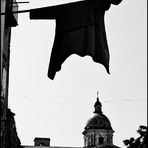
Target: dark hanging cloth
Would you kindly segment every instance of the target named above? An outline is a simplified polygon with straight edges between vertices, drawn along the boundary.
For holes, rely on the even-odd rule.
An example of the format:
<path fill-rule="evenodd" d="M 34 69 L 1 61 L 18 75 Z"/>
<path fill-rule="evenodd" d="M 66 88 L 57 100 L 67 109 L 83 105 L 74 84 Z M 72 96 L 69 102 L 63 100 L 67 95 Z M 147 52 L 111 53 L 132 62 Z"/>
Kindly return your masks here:
<path fill-rule="evenodd" d="M 57 72 L 62 69 L 61 68 L 62 63 L 72 54 L 76 54 L 82 57 L 86 56 L 87 55 L 91 56 L 94 61 L 98 63 L 103 64 L 109 74 L 109 53 L 106 35 L 104 20 L 105 11 L 109 9 L 111 4 L 111 2 L 109 1 L 120 1 L 122 0 L 86 0 L 84 1 L 76 2 L 60 5 L 48 7 L 41 8 L 30 10 L 30 19 L 55 19 L 56 21 L 56 29 L 54 42 L 53 47 L 51 54 L 48 72 L 48 76 L 50 79 L 54 79 L 56 72 Z"/>

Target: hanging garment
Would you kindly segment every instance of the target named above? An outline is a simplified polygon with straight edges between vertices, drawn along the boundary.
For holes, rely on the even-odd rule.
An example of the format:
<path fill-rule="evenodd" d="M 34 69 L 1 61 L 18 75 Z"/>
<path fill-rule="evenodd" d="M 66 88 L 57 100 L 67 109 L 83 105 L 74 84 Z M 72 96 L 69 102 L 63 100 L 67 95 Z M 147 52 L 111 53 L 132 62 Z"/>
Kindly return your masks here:
<path fill-rule="evenodd" d="M 56 26 L 55 37 L 53 46 L 50 59 L 48 73 L 48 77 L 53 80 L 55 76 L 56 72 L 57 72 L 62 69 L 61 68 L 62 64 L 70 55 L 75 54 L 79 55 L 79 56 L 83 57 L 87 55 L 91 56 L 94 61 L 98 63 L 103 64 L 109 74 L 109 53 L 106 35 L 104 19 L 105 11 L 109 9 L 111 4 L 110 0 L 86 0 L 84 1 L 76 2 L 60 5 L 48 7 L 41 8 L 30 10 L 30 19 L 55 19 L 56 21 Z M 122 1 L 120 0 L 111 0 L 114 1 Z"/>

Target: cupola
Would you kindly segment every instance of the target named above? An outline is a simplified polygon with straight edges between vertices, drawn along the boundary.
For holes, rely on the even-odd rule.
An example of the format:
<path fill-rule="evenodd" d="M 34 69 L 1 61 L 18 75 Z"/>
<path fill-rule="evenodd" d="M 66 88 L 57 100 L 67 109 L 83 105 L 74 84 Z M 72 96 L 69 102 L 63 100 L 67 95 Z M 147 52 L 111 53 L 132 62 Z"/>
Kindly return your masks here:
<path fill-rule="evenodd" d="M 91 147 L 103 145 L 112 144 L 113 142 L 113 138 L 112 140 L 113 135 L 113 131 L 114 132 L 111 126 L 111 124 L 108 118 L 103 114 L 102 109 L 102 105 L 100 101 L 99 102 L 98 92 L 97 94 L 97 99 L 94 105 L 94 116 L 88 120 L 88 121 L 84 129 L 83 136 L 84 134 L 84 147 Z"/>

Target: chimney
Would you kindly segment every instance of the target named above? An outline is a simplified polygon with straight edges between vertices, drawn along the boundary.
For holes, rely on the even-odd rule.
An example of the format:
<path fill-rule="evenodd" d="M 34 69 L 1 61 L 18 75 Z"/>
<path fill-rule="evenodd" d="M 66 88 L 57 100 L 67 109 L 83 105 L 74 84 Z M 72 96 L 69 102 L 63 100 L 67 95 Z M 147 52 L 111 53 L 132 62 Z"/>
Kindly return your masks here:
<path fill-rule="evenodd" d="M 34 146 L 50 146 L 50 138 L 38 138 L 37 136 L 34 140 Z"/>

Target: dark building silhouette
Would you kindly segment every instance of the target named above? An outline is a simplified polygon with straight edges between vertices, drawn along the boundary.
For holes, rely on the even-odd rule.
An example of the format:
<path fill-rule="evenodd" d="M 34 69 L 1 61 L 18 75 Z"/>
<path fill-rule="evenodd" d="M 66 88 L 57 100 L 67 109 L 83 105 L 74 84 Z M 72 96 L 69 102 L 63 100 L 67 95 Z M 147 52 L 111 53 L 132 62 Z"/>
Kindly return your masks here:
<path fill-rule="evenodd" d="M 19 138 L 17 134 L 16 126 L 14 117 L 15 115 L 9 108 L 7 111 L 7 119 L 6 123 L 7 127 L 6 125 L 7 130 L 6 139 L 6 148 L 21 148 L 21 143 Z"/>
<path fill-rule="evenodd" d="M 0 60 L 1 64 L 0 66 L 1 70 L 1 81 L 0 85 L 1 91 L 1 129 L 0 133 L 1 139 L 1 143 L 0 147 L 3 148 L 19 148 L 20 146 L 20 141 L 17 135 L 16 127 L 15 122 L 14 115 L 15 115 L 8 107 L 8 98 L 9 78 L 9 74 L 10 54 L 10 47 L 11 35 L 11 31 L 12 27 L 16 27 L 17 25 L 17 14 L 12 13 L 13 11 L 17 11 L 18 7 L 16 0 L 1 0 L 1 13 L 4 13 L 2 14 L 1 15 L 1 46 L 0 50 L 1 56 Z"/>

